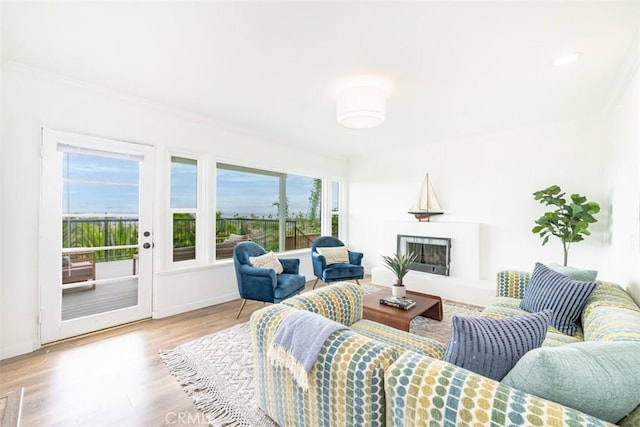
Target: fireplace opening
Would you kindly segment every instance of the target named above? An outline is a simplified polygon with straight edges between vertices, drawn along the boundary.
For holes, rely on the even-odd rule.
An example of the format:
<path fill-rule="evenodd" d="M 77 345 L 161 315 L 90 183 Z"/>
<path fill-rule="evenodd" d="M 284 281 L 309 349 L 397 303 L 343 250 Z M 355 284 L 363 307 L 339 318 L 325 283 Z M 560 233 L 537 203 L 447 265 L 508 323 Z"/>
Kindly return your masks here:
<path fill-rule="evenodd" d="M 450 266 L 451 238 L 427 237 L 421 236 L 397 235 L 397 254 L 406 254 L 412 252 L 417 255 L 417 260 L 411 265 L 411 269 L 413 270 L 442 275 L 449 276 Z"/>

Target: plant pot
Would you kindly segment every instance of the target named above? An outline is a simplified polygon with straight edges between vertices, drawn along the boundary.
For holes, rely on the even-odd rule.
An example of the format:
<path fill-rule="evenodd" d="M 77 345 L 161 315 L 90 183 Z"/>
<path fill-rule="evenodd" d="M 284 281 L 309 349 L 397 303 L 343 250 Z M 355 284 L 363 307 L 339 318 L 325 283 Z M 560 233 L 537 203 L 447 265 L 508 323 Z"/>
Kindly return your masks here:
<path fill-rule="evenodd" d="M 396 285 L 393 285 L 392 288 L 392 294 L 394 297 L 398 297 L 403 298 L 406 296 L 406 288 L 404 285 L 400 286 Z"/>

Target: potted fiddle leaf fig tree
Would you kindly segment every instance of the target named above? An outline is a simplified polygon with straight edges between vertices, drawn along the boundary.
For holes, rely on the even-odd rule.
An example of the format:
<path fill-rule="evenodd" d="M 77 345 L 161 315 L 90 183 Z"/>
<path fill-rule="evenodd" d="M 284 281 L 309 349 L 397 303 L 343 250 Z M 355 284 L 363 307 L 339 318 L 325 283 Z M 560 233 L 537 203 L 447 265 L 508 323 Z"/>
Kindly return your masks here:
<path fill-rule="evenodd" d="M 571 243 L 579 242 L 592 233 L 588 229 L 590 224 L 597 222 L 594 216 L 601 210 L 597 202 L 588 202 L 585 196 L 573 193 L 568 201 L 565 197 L 565 193 L 556 184 L 545 189 L 534 192 L 534 199 L 547 206 L 556 206 L 555 210 L 546 212 L 535 221 L 536 225 L 531 231 L 544 239 L 542 245 L 546 245 L 551 235 L 559 238 L 562 242 L 564 254 L 564 266 L 567 266 L 568 254 Z"/>
<path fill-rule="evenodd" d="M 392 256 L 382 256 L 385 266 L 395 274 L 396 278 L 396 282 L 392 287 L 392 295 L 398 297 L 406 297 L 406 288 L 403 283 L 403 279 L 409 271 L 412 263 L 416 262 L 417 256 L 413 251 L 405 254 L 399 254 L 397 253 Z"/>

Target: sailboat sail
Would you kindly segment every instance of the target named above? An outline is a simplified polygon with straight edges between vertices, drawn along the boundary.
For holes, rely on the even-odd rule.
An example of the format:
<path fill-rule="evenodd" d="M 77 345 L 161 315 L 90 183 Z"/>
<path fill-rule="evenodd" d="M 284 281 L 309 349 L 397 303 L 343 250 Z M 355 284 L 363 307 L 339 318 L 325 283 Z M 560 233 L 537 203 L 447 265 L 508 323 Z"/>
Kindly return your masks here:
<path fill-rule="evenodd" d="M 418 220 L 427 219 L 428 222 L 431 216 L 443 214 L 443 211 L 439 203 L 436 195 L 431 185 L 428 174 L 426 174 L 414 203 L 411 207 L 408 213 L 413 214 Z"/>

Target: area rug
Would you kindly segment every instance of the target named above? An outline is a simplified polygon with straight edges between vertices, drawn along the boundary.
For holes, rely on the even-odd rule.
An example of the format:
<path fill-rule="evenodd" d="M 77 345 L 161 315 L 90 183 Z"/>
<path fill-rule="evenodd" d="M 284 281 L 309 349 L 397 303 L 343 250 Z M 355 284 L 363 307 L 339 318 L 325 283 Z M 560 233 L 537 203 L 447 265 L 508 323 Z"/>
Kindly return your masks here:
<path fill-rule="evenodd" d="M 171 372 L 181 384 L 194 401 L 195 405 L 205 415 L 211 426 L 276 426 L 274 422 L 258 408 L 254 400 L 253 371 L 249 323 L 245 322 L 227 329 L 181 345 L 172 350 L 161 351 L 160 356 Z M 426 336 L 446 344 L 449 338 L 452 316 L 478 316 L 481 308 L 445 301 L 444 306 L 444 318 L 442 322 L 422 317 L 418 317 L 411 322 L 410 331 L 419 335 Z"/>

